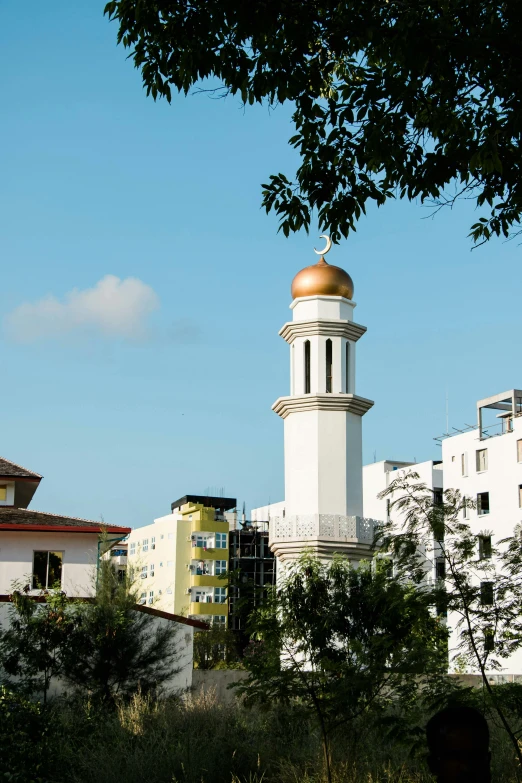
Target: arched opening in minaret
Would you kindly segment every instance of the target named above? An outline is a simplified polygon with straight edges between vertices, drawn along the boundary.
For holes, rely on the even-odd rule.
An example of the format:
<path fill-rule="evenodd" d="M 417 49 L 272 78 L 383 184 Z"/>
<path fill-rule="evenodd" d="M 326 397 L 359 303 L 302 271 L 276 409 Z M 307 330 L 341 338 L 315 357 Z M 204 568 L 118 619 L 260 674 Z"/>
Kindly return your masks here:
<path fill-rule="evenodd" d="M 345 389 L 346 393 L 350 393 L 350 345 L 349 341 L 346 341 L 345 356 Z"/>
<path fill-rule="evenodd" d="M 306 394 L 310 393 L 310 341 L 307 339 L 304 343 L 304 393 Z"/>
<path fill-rule="evenodd" d="M 332 390 L 332 353 L 333 355 L 332 340 L 327 338 L 326 343 L 326 392 L 331 394 Z"/>

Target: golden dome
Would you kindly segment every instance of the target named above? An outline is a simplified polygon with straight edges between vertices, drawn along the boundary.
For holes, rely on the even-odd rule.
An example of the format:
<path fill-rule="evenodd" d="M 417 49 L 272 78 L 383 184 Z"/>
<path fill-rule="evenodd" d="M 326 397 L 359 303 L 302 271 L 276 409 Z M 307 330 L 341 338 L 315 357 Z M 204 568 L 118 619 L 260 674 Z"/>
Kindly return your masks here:
<path fill-rule="evenodd" d="M 306 267 L 296 274 L 292 282 L 291 289 L 292 298 L 320 295 L 333 296 L 339 296 L 352 300 L 354 288 L 353 282 L 350 276 L 344 269 L 327 263 L 322 255 L 317 264 Z"/>

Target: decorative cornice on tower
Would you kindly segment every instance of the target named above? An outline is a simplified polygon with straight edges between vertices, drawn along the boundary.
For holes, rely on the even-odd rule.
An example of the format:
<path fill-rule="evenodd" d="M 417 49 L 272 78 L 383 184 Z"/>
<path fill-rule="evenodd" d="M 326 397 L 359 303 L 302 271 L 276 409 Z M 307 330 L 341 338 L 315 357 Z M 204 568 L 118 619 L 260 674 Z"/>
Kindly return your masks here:
<path fill-rule="evenodd" d="M 344 338 L 354 342 L 358 341 L 364 334 L 367 330 L 366 327 L 347 320 L 336 320 L 318 319 L 314 320 L 293 321 L 285 323 L 281 330 L 279 331 L 279 335 L 290 345 L 297 337 L 305 337 L 315 335 L 322 335 L 326 337 L 336 336 Z"/>
<path fill-rule="evenodd" d="M 284 419 L 292 413 L 315 410 L 330 411 L 346 411 L 357 415 L 362 416 L 374 405 L 373 401 L 351 394 L 320 393 L 322 394 L 306 394 L 302 395 L 281 397 L 273 404 L 272 408 L 280 417 Z"/>

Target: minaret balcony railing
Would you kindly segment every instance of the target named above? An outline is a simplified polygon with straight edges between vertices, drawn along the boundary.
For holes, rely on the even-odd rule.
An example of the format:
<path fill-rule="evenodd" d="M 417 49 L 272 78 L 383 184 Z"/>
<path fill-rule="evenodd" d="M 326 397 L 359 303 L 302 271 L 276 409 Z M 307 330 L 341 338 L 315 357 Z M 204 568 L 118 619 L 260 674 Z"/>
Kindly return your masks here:
<path fill-rule="evenodd" d="M 306 539 L 325 539 L 342 541 L 347 540 L 356 540 L 366 544 L 372 544 L 374 540 L 379 521 L 374 519 L 357 516 L 348 516 L 329 514 L 313 514 L 309 515 L 300 515 L 272 518 L 270 522 L 270 542 L 285 540 Z"/>

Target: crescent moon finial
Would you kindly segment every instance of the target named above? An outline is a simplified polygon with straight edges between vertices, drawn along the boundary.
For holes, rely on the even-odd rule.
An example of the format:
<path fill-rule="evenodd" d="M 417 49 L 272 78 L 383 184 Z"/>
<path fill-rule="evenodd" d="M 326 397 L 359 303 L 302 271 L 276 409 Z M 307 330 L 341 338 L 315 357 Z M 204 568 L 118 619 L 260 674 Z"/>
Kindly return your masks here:
<path fill-rule="evenodd" d="M 324 238 L 326 241 L 326 245 L 324 249 L 322 250 L 318 250 L 314 248 L 314 252 L 319 256 L 323 256 L 327 253 L 328 253 L 331 248 L 332 244 L 332 242 L 329 236 L 327 235 L 320 235 L 320 238 Z"/>

